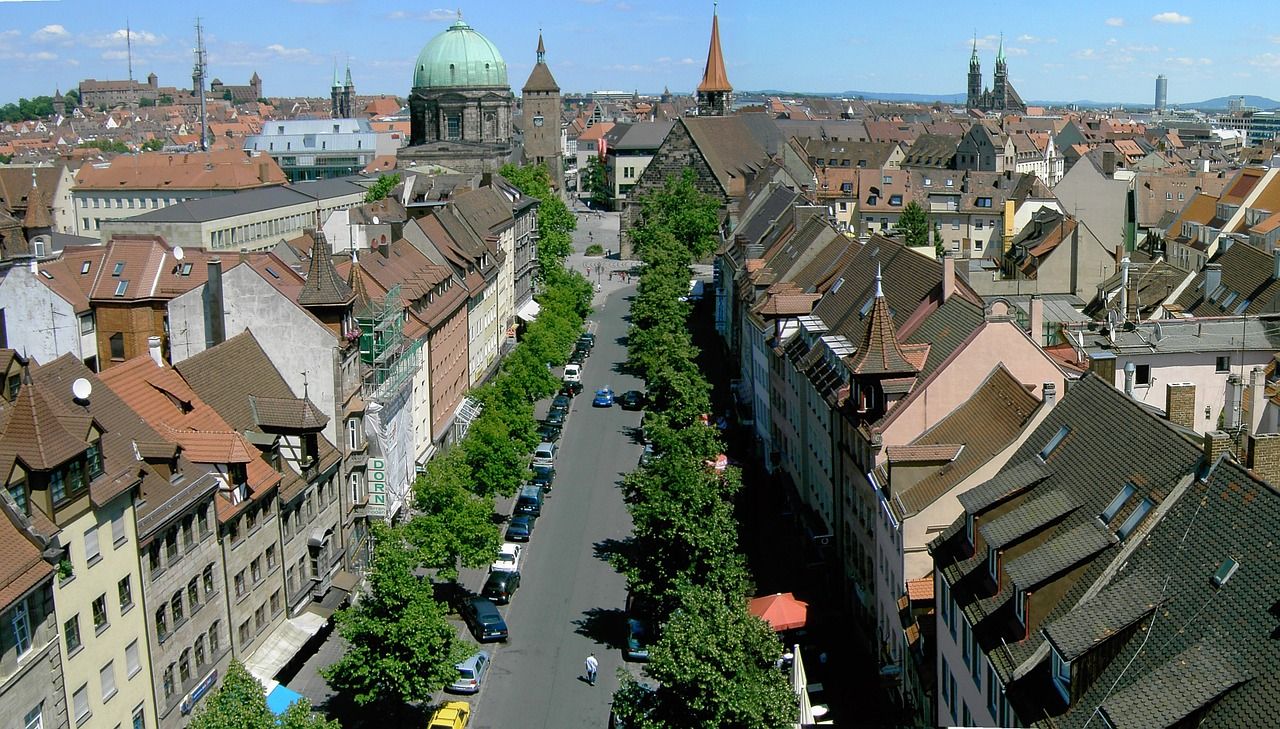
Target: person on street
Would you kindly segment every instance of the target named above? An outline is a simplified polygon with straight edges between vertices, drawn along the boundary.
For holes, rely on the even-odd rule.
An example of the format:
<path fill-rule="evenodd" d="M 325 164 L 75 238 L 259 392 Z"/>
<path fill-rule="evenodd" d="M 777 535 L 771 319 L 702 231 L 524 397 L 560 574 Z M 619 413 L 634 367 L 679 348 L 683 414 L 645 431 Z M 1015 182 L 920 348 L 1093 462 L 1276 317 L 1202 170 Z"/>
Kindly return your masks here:
<path fill-rule="evenodd" d="M 585 662 L 586 677 L 588 682 L 591 686 L 595 686 L 598 668 L 598 661 L 593 653 L 588 655 Z"/>

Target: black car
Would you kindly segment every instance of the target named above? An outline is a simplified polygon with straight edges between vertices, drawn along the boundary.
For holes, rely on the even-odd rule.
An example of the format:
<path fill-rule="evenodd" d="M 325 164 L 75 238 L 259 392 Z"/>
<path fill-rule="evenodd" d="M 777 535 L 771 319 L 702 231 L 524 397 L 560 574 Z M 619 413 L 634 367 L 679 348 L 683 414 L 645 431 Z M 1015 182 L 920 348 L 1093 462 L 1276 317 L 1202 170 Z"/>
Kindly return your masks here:
<path fill-rule="evenodd" d="M 496 571 L 490 573 L 482 589 L 481 595 L 497 604 L 507 604 L 519 585 L 521 576 L 518 571 Z"/>
<path fill-rule="evenodd" d="M 593 348 L 595 344 L 596 338 L 595 334 L 591 333 L 587 333 L 583 332 L 579 337 L 577 341 L 578 346 L 584 346 L 589 350 Z"/>
<path fill-rule="evenodd" d="M 644 406 L 644 395 L 640 391 L 634 390 L 628 390 L 618 397 L 618 401 L 622 409 L 635 411 L 642 410 Z"/>
<path fill-rule="evenodd" d="M 553 409 L 548 412 L 547 416 L 543 421 L 543 425 L 548 426 L 563 427 L 565 420 L 566 411 Z"/>
<path fill-rule="evenodd" d="M 463 604 L 460 611 L 462 618 L 477 641 L 481 642 L 506 641 L 509 636 L 508 627 L 496 607 L 493 601 L 483 597 L 477 597 L 466 600 Z"/>
<path fill-rule="evenodd" d="M 535 517 L 530 514 L 519 514 L 512 517 L 507 527 L 504 540 L 514 542 L 526 542 L 530 539 L 535 520 Z"/>
<path fill-rule="evenodd" d="M 570 398 L 575 397 L 583 391 L 583 384 L 579 381 L 575 382 L 567 382 L 563 383 L 558 393 L 558 395 Z"/>
<path fill-rule="evenodd" d="M 545 492 L 550 492 L 555 478 L 555 468 L 552 466 L 535 466 L 533 469 L 533 475 L 530 483 L 539 487 Z"/>
<path fill-rule="evenodd" d="M 571 406 L 571 402 L 570 398 L 563 395 L 557 395 L 552 401 L 550 408 L 552 410 L 558 410 L 567 412 Z"/>
<path fill-rule="evenodd" d="M 580 342 L 575 345 L 575 354 L 581 354 L 584 359 L 589 356 L 592 348 Z"/>
<path fill-rule="evenodd" d="M 573 364 L 581 366 L 585 362 L 586 354 L 583 349 L 577 349 L 568 357 L 568 364 Z"/>
<path fill-rule="evenodd" d="M 555 424 L 544 422 L 538 428 L 538 435 L 541 442 L 554 442 L 558 440 L 562 432 L 562 424 Z"/>

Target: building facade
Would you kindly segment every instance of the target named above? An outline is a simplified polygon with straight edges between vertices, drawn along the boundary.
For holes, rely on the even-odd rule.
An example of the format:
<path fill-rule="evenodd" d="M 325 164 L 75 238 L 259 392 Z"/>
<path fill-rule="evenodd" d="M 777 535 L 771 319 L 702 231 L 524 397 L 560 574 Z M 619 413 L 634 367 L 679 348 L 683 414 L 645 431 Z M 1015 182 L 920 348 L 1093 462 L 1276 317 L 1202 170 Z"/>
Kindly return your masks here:
<path fill-rule="evenodd" d="M 521 103 L 524 120 L 523 124 L 524 152 L 527 163 L 546 165 L 550 174 L 553 191 L 564 190 L 564 156 L 561 150 L 561 107 L 560 90 L 546 63 L 543 39 L 540 32 L 537 46 L 536 63 L 522 90 Z"/>

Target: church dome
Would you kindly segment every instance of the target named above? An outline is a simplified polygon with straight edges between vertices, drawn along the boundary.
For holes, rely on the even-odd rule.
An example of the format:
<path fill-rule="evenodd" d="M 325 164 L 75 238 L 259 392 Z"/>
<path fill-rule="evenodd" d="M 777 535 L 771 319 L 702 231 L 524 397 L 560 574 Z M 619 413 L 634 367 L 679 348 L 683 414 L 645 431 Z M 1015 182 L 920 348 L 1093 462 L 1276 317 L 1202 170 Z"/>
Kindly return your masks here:
<path fill-rule="evenodd" d="M 468 87 L 508 87 L 507 68 L 502 56 L 492 42 L 459 19 L 446 30 L 430 40 L 420 53 L 415 66 L 413 88 Z"/>

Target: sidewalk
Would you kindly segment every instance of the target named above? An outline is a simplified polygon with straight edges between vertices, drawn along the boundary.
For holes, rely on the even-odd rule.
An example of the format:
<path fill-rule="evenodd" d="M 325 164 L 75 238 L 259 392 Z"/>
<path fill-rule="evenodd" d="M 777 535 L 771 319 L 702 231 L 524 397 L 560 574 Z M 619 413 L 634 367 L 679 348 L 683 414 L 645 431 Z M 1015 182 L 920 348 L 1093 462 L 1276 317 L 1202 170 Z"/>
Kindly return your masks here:
<path fill-rule="evenodd" d="M 572 234 L 573 253 L 566 258 L 565 264 L 568 269 L 583 273 L 593 285 L 598 284 L 600 288 L 593 297 L 593 307 L 599 309 L 611 293 L 635 283 L 636 279 L 632 276 L 629 282 L 624 282 L 617 272 L 630 271 L 637 262 L 617 259 L 620 213 L 588 211 L 579 208 L 575 212 L 579 226 Z M 611 256 L 586 256 L 584 250 L 593 243 L 598 243 L 611 252 Z"/>

